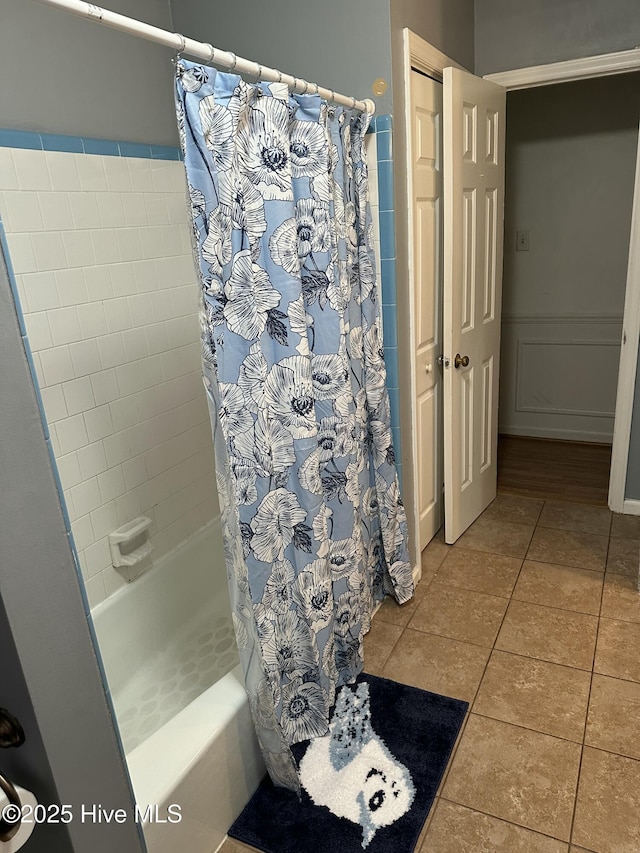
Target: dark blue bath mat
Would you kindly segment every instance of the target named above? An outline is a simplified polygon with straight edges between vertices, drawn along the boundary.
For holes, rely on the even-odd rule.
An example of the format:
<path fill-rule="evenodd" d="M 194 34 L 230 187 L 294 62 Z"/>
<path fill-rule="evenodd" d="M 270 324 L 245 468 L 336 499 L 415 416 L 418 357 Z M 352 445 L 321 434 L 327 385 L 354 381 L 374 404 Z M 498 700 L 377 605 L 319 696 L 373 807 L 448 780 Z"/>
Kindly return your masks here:
<path fill-rule="evenodd" d="M 266 777 L 229 832 L 229 836 L 268 853 L 300 853 L 305 850 L 321 853 L 412 853 L 428 814 L 468 707 L 467 703 L 363 673 L 356 683 L 339 689 L 329 735 L 292 747 L 299 764 L 303 790 L 301 803 L 293 794 L 276 788 Z"/>

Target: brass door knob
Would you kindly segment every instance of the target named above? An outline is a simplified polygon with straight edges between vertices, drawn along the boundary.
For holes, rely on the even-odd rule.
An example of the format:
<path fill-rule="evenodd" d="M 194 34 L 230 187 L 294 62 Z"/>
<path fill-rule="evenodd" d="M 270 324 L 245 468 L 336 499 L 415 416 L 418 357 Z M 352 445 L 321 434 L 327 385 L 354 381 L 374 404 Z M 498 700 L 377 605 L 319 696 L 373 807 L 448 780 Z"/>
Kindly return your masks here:
<path fill-rule="evenodd" d="M 469 357 L 466 355 L 461 357 L 459 353 L 454 357 L 454 365 L 456 369 L 463 367 L 467 367 L 469 364 Z"/>

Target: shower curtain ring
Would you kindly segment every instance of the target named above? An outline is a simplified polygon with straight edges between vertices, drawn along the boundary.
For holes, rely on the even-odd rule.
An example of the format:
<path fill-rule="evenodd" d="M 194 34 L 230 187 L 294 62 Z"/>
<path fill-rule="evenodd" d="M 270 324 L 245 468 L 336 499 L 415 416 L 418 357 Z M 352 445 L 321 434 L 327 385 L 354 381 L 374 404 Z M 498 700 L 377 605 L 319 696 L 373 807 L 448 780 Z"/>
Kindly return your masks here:
<path fill-rule="evenodd" d="M 203 45 L 209 49 L 209 56 L 207 61 L 212 64 L 215 60 L 215 49 L 210 43 L 206 43 Z"/>
<path fill-rule="evenodd" d="M 315 90 L 315 94 L 318 95 L 319 93 L 319 85 L 316 83 L 314 83 Z"/>
<path fill-rule="evenodd" d="M 310 82 L 305 80 L 304 83 L 305 85 L 302 94 L 307 94 L 310 83 L 308 83 Z"/>
<path fill-rule="evenodd" d="M 256 82 L 259 82 L 263 74 L 263 68 L 260 64 L 256 63 L 258 68 L 258 71 L 256 77 Z"/>
<path fill-rule="evenodd" d="M 278 76 L 278 83 L 282 83 L 282 76 L 283 78 L 282 72 L 278 70 L 277 72 Z"/>
<path fill-rule="evenodd" d="M 186 44 L 186 40 L 184 36 L 180 33 L 177 32 L 173 34 L 178 37 L 181 43 L 178 49 L 177 53 L 177 57 L 180 58 L 181 54 L 184 52 Z"/>
<path fill-rule="evenodd" d="M 229 70 L 235 70 L 235 69 L 238 59 L 237 55 L 233 52 L 229 51 L 228 53 L 233 57 L 233 63 L 229 66 Z"/>
<path fill-rule="evenodd" d="M 354 96 L 352 96 L 352 107 L 351 107 L 354 111 L 356 108 L 356 106 L 357 102 Z"/>

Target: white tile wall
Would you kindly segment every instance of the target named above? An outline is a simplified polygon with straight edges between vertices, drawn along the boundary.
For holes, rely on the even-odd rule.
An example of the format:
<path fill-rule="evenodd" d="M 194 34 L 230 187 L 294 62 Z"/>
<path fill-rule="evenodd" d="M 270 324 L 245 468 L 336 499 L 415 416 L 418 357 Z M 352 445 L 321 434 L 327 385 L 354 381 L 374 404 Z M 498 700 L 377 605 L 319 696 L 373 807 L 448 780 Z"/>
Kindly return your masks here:
<path fill-rule="evenodd" d="M 185 206 L 184 169 L 180 162 L 0 148 L 0 206 L 52 439 L 90 604 L 94 606 L 126 582 L 111 565 L 107 537 L 109 531 L 142 513 L 151 517 L 154 558 L 158 558 L 212 518 L 217 511 L 210 426 L 201 377 L 196 285 Z"/>
<path fill-rule="evenodd" d="M 379 305 L 382 301 L 381 296 L 381 274 L 380 251 L 379 210 L 378 183 L 377 154 L 377 141 L 375 133 L 369 133 L 365 135 L 365 148 L 367 160 L 369 183 L 369 196 L 373 228 L 373 245 L 375 253 L 376 267 L 376 277 L 378 290 L 380 298 Z"/>

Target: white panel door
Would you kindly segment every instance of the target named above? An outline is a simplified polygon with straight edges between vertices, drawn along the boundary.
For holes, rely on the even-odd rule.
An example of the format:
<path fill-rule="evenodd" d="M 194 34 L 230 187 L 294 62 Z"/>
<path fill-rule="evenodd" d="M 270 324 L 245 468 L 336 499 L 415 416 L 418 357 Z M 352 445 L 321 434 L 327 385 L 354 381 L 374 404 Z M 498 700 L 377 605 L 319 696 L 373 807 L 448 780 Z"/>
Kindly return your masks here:
<path fill-rule="evenodd" d="M 442 262 L 442 84 L 416 71 L 411 71 L 411 121 L 413 244 L 412 274 L 416 427 L 416 451 L 419 529 L 419 546 L 421 551 L 434 536 L 442 522 L 443 455 L 442 432 L 442 379 L 437 360 L 442 351 L 441 332 Z"/>
<path fill-rule="evenodd" d="M 455 68 L 445 68 L 444 73 L 444 351 L 445 355 L 444 400 L 445 540 L 454 543 L 496 495 L 498 397 L 502 280 L 506 92 L 504 88 Z"/>

